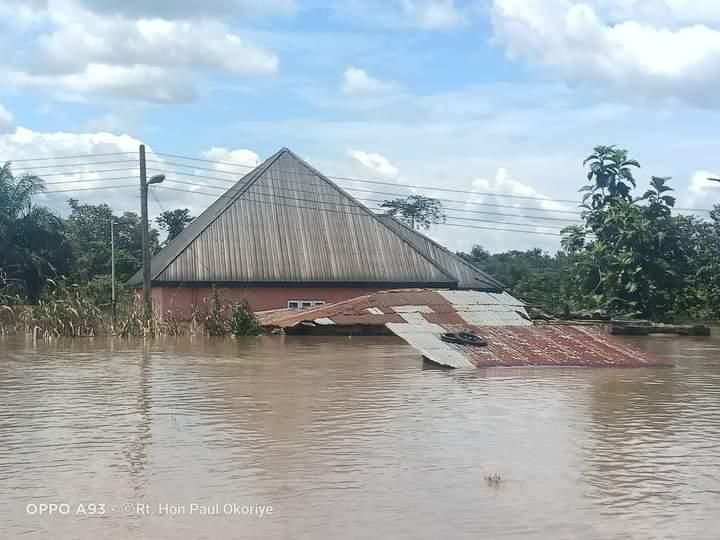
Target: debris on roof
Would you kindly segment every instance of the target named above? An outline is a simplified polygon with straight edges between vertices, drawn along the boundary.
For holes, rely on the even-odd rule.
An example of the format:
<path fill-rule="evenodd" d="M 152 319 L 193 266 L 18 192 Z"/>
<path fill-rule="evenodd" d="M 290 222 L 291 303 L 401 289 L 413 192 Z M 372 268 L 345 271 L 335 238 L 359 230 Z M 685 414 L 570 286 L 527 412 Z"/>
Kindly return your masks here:
<path fill-rule="evenodd" d="M 533 366 L 644 367 L 669 365 L 661 359 L 636 349 L 620 339 L 610 335 L 602 326 L 574 326 L 566 324 L 533 324 L 522 302 L 507 293 L 492 293 L 473 291 L 408 289 L 377 292 L 340 303 L 299 310 L 279 310 L 257 314 L 263 326 L 290 332 L 312 332 L 315 327 L 325 330 L 332 325 L 336 329 L 383 328 L 400 337 L 418 350 L 426 361 L 445 367 L 458 368 L 478 368 L 504 366 Z M 484 347 L 445 342 L 441 339 L 443 333 L 471 332 L 486 342 Z"/>

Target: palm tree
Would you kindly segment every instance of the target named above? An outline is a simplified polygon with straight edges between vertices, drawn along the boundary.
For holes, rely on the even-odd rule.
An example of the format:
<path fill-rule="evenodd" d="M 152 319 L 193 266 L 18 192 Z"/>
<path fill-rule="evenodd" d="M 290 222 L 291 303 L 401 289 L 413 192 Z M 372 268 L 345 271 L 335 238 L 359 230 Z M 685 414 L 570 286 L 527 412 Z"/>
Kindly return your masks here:
<path fill-rule="evenodd" d="M 33 197 L 45 190 L 42 178 L 28 174 L 18 177 L 13 176 L 11 165 L 8 161 L 0 169 L 0 270 L 7 278 L 24 282 L 29 303 L 37 303 L 48 278 L 57 276 L 63 269 L 67 262 L 69 253 L 63 232 L 63 221 L 47 208 L 33 205 Z"/>

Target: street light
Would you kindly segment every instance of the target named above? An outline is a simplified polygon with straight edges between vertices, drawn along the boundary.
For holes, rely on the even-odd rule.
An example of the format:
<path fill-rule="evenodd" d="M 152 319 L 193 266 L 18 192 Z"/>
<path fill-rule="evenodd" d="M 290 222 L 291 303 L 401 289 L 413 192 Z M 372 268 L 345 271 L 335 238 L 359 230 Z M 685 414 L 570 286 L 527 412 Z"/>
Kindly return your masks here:
<path fill-rule="evenodd" d="M 718 178 L 708 177 L 707 180 L 715 182 L 719 182 L 720 184 L 720 178 Z"/>
<path fill-rule="evenodd" d="M 143 281 L 143 319 L 146 325 L 150 320 L 152 311 L 151 288 L 151 282 L 149 238 L 148 207 L 148 189 L 149 185 L 160 184 L 166 179 L 164 174 L 153 175 L 148 181 L 147 177 L 145 149 L 145 145 L 140 145 L 139 150 L 140 172 L 141 204 L 142 267 Z"/>

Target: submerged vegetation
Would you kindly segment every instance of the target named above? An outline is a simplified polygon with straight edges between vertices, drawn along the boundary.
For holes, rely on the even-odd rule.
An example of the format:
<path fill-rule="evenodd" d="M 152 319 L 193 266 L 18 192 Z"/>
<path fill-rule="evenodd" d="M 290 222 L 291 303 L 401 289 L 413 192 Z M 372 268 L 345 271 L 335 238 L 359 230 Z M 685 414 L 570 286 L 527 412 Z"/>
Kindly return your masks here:
<path fill-rule="evenodd" d="M 191 335 L 205 335 L 210 337 L 257 336 L 264 334 L 264 330 L 255 317 L 247 302 L 233 304 L 222 300 L 216 292 L 207 306 L 194 308 L 190 322 L 180 321 L 171 309 L 161 315 L 154 313 L 147 322 L 143 316 L 140 298 L 129 294 L 124 295 L 125 300 L 118 306 L 117 317 L 114 325 L 108 305 L 98 305 L 91 287 L 67 286 L 58 285 L 53 282 L 36 305 L 23 304 L 20 297 L 0 296 L 0 336 L 6 335 L 25 334 L 39 338 L 72 337 L 90 337 L 113 334 L 122 337 L 145 337 Z"/>

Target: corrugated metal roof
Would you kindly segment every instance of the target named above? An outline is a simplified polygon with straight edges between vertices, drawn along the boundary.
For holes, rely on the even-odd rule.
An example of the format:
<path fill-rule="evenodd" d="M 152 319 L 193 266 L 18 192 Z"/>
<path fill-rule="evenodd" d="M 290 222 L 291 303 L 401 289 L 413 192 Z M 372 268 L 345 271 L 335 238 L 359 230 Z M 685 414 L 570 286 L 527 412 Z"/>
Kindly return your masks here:
<path fill-rule="evenodd" d="M 534 325 L 528 320 L 523 303 L 506 293 L 495 294 L 476 291 L 418 290 L 394 290 L 374 293 L 343 302 L 300 311 L 277 311 L 257 314 L 264 325 L 288 329 L 306 325 L 369 326 L 384 326 L 416 348 L 426 359 L 439 365 L 456 368 L 504 366 L 544 366 L 643 367 L 669 365 L 666 361 L 636 349 L 598 327 L 580 327 L 557 324 Z M 441 333 L 471 331 L 485 339 L 488 346 L 480 347 L 449 344 L 441 340 Z"/>
<path fill-rule="evenodd" d="M 423 234 L 409 227 L 392 216 L 379 214 L 379 218 L 409 242 L 417 249 L 432 259 L 450 273 L 458 278 L 459 288 L 495 291 L 506 289 L 504 285 L 470 263 Z"/>
<path fill-rule="evenodd" d="M 456 277 L 386 225 L 373 213 L 289 150 L 282 149 L 237 183 L 188 226 L 185 231 L 152 259 L 151 272 L 153 283 L 201 282 L 206 283 L 348 283 L 438 286 L 453 287 L 458 283 Z M 140 271 L 128 282 L 133 286 L 142 282 Z"/>

